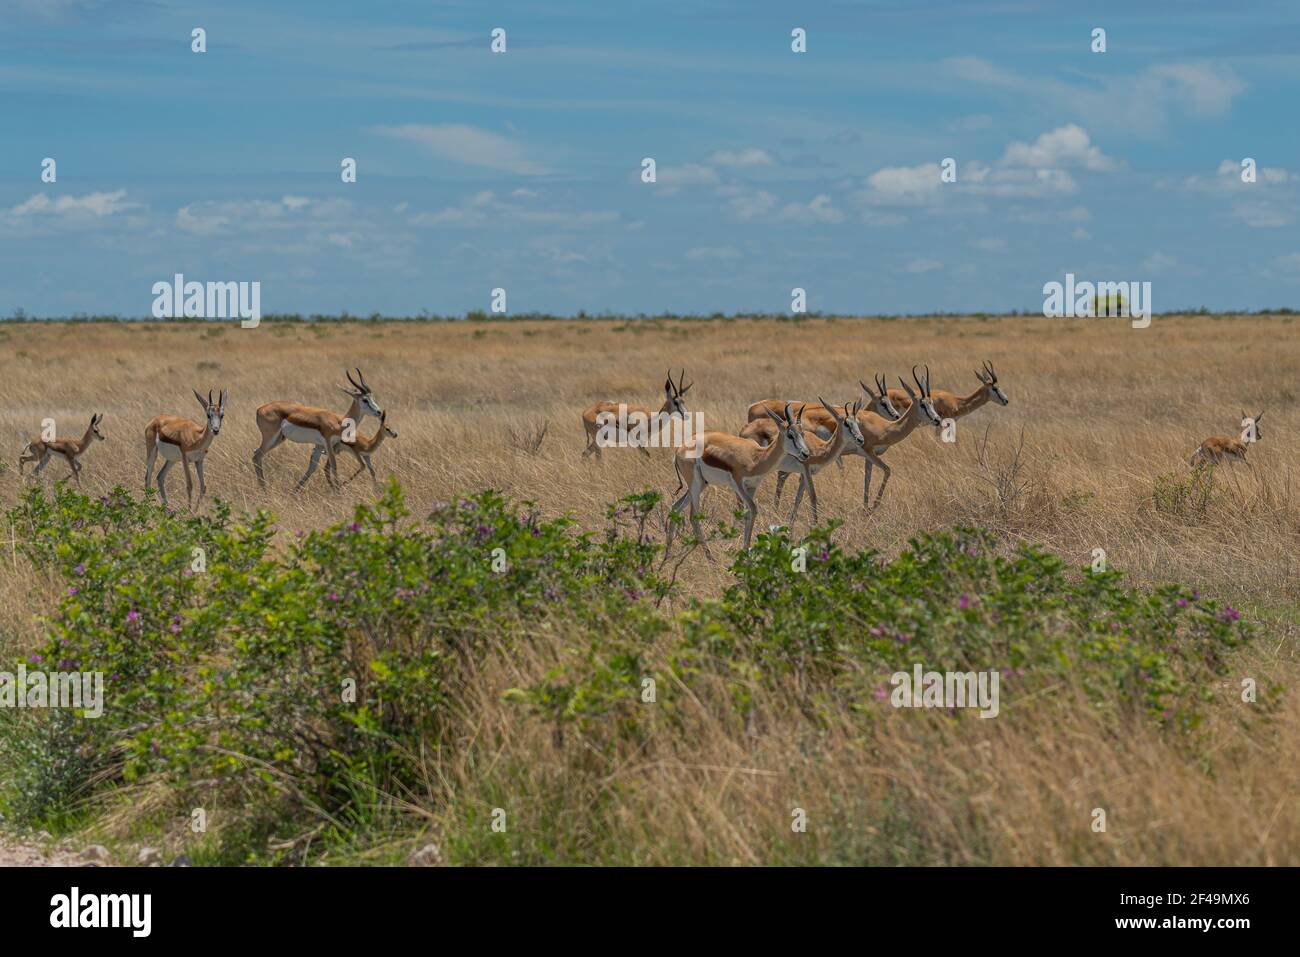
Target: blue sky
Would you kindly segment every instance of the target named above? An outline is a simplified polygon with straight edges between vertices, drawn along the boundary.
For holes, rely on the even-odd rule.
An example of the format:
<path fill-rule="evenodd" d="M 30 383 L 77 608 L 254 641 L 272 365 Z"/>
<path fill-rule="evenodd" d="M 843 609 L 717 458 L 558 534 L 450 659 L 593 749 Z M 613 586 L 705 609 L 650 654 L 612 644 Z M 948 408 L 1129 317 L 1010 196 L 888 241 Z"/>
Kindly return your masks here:
<path fill-rule="evenodd" d="M 987 0 L 772 3 L 761 0 L 475 2 L 0 0 L 0 314 L 149 313 L 152 284 L 182 271 L 188 279 L 261 281 L 263 312 L 454 313 L 487 308 L 492 287 L 506 288 L 511 312 L 786 312 L 792 286 L 806 288 L 810 310 L 863 313 L 1041 309 L 1043 284 L 1073 272 L 1082 280 L 1151 280 L 1155 309 L 1300 307 L 1300 5 L 1293 2 L 1055 2 Z M 940 183 L 938 165 L 946 156 L 957 160 L 957 183 Z M 640 182 L 641 158 L 656 158 L 658 183 Z M 507 30 L 507 53 L 489 52 L 492 28 Z M 790 51 L 792 28 L 807 29 L 808 53 Z M 192 28 L 206 29 L 208 52 L 190 52 Z M 341 182 L 342 158 L 357 159 L 358 182 Z M 1092 28 L 1106 29 L 1107 53 L 1090 52 Z M 1257 160 L 1257 182 L 1241 183 L 1242 158 Z M 43 158 L 57 160 L 57 183 L 40 181 Z"/>

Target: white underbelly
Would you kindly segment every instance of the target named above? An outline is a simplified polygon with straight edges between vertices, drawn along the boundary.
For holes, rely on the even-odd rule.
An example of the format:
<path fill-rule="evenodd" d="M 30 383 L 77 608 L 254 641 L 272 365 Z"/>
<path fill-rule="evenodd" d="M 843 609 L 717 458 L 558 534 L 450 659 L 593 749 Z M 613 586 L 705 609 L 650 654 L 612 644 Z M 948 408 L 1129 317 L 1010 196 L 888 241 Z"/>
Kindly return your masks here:
<path fill-rule="evenodd" d="M 158 452 L 163 459 L 169 462 L 181 462 L 181 451 L 179 446 L 163 441 L 157 441 Z M 189 453 L 188 458 L 190 462 L 196 462 L 202 460 L 206 454 L 206 449 L 201 451 L 197 450 Z"/>
<path fill-rule="evenodd" d="M 280 430 L 285 439 L 296 443 L 317 445 L 323 448 L 325 444 L 322 434 L 316 429 L 300 426 L 286 419 L 281 425 Z"/>
<path fill-rule="evenodd" d="M 718 468 L 707 464 L 701 461 L 696 466 L 706 484 L 721 485 L 727 487 L 731 487 L 732 483 L 731 473 L 727 470 Z"/>

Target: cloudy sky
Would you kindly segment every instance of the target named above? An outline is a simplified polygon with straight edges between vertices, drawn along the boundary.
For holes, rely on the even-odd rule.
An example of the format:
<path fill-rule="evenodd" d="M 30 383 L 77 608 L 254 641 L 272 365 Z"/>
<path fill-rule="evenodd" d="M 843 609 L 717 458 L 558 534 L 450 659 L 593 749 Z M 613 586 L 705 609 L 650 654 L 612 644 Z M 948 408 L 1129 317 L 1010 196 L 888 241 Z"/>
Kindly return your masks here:
<path fill-rule="evenodd" d="M 1155 309 L 1300 307 L 1300 5 L 1290 1 L 816 0 L 798 4 L 753 0 L 370 2 L 327 0 L 0 0 L 0 314 L 149 313 L 153 283 L 183 272 L 187 279 L 261 281 L 263 311 L 454 314 L 487 307 L 492 287 L 507 288 L 510 312 L 788 311 L 791 287 L 806 288 L 810 310 L 861 313 L 1041 309 L 1043 284 L 1073 271 L 1080 280 L 1151 280 Z M 342 158 L 357 159 L 357 183 L 341 182 Z M 656 159 L 657 183 L 641 182 L 642 158 Z M 790 51 L 793 28 L 807 30 L 807 53 Z M 507 53 L 490 52 L 490 32 L 505 29 Z M 193 28 L 206 29 L 207 53 L 191 52 Z M 941 183 L 940 163 L 955 159 L 957 182 Z M 44 158 L 57 161 L 57 183 L 41 182 Z M 1242 183 L 1240 162 L 1256 160 L 1256 183 Z M 1106 29 L 1106 53 L 1090 50 L 1095 27 Z"/>

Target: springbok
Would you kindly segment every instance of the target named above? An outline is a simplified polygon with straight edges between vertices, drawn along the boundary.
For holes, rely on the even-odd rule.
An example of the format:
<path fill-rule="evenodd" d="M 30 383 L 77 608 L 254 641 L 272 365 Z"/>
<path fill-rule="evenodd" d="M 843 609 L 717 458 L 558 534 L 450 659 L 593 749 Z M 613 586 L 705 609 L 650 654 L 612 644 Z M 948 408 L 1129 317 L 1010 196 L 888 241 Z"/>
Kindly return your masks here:
<path fill-rule="evenodd" d="M 998 377 L 990 361 L 984 359 L 982 372 L 978 369 L 975 373 L 981 382 L 981 386 L 967 395 L 960 396 L 945 390 L 937 390 L 931 393 L 935 410 L 943 418 L 957 419 L 969 414 L 992 400 L 1005 407 L 1009 404 L 1009 400 L 998 384 Z M 899 409 L 905 410 L 910 403 L 910 398 L 903 390 L 889 389 L 889 397 Z"/>
<path fill-rule="evenodd" d="M 635 434 L 640 429 L 628 429 L 627 424 L 634 421 L 638 427 L 644 423 L 644 441 L 636 445 L 646 457 L 650 456 L 646 446 L 654 433 L 661 429 L 670 418 L 676 416 L 688 421 L 689 415 L 683 399 L 694 383 L 684 384 L 684 368 L 677 383 L 673 382 L 670 369 L 664 386 L 665 400 L 658 413 L 652 414 L 648 407 L 607 401 L 596 402 L 583 411 L 582 418 L 587 444 L 581 457 L 586 457 L 594 452 L 599 459 L 602 447 L 598 439 L 602 430 L 613 428 L 620 438 L 626 439 L 629 433 Z"/>
<path fill-rule="evenodd" d="M 1262 438 L 1262 433 L 1258 427 L 1259 419 L 1264 415 L 1262 411 L 1252 418 L 1248 417 L 1243 409 L 1242 420 L 1246 424 L 1239 438 L 1217 435 L 1209 437 L 1196 449 L 1191 458 L 1189 464 L 1195 465 L 1203 463 L 1221 463 L 1227 460 L 1235 460 L 1246 461 L 1245 457 L 1249 446 Z"/>
<path fill-rule="evenodd" d="M 327 459 L 326 478 L 331 487 L 338 488 L 336 449 L 346 432 L 356 430 L 367 414 L 381 419 L 383 412 L 375 401 L 361 371 L 356 368 L 357 378 L 345 370 L 351 388 L 339 388 L 353 400 L 342 417 L 328 410 L 286 401 L 277 401 L 260 406 L 256 412 L 257 425 L 262 436 L 261 444 L 252 456 L 259 485 L 265 486 L 263 459 L 265 454 L 287 440 L 313 446 L 309 467 L 296 486 L 299 491 L 314 472 L 323 452 Z"/>
<path fill-rule="evenodd" d="M 866 460 L 864 474 L 863 505 L 868 506 L 870 485 L 873 467 L 878 467 L 885 473 L 875 501 L 869 506 L 872 510 L 879 504 L 892 471 L 879 457 L 890 447 L 905 439 L 924 418 L 938 428 L 943 420 L 934 407 L 930 389 L 930 373 L 927 365 L 923 382 L 918 376 L 915 365 L 912 370 L 913 379 L 920 391 L 919 398 L 900 376 L 899 380 L 907 402 L 907 409 L 897 421 L 889 421 L 876 414 L 864 410 L 858 413 L 856 418 L 865 440 L 863 445 L 846 444 L 842 454 L 861 455 Z M 819 435 L 828 435 L 835 426 L 834 418 L 823 410 L 809 410 L 810 423 Z"/>
<path fill-rule="evenodd" d="M 812 475 L 831 462 L 837 461 L 847 445 L 854 444 L 861 449 L 865 440 L 856 416 L 862 409 L 862 400 L 844 404 L 842 413 L 819 397 L 820 409 L 827 410 L 833 418 L 835 425 L 829 438 L 821 438 L 813 428 L 804 432 L 810 448 L 810 456 L 803 463 L 790 456 L 784 457 L 777 468 L 775 507 L 779 506 L 783 486 L 789 475 L 797 473 L 801 476 L 790 520 L 793 525 L 806 486 L 813 512 L 814 524 L 818 521 L 818 506 Z M 774 423 L 765 418 L 750 421 L 739 433 L 742 438 L 748 438 L 768 446 L 776 439 L 778 431 Z"/>
<path fill-rule="evenodd" d="M 891 421 L 899 419 L 902 414 L 893 402 L 886 389 L 884 378 L 877 373 L 876 378 L 877 391 L 860 380 L 860 385 L 870 400 L 867 410 Z M 786 400 L 767 399 L 754 403 L 747 409 L 747 422 L 760 421 L 766 423 L 764 409 L 779 414 L 786 404 Z M 805 413 L 820 407 L 791 400 L 788 404 L 796 406 L 804 405 Z M 820 408 L 825 408 L 824 403 Z"/>
<path fill-rule="evenodd" d="M 677 513 L 690 501 L 690 517 L 696 537 L 701 537 L 698 515 L 701 492 L 710 484 L 730 487 L 747 511 L 744 533 L 744 549 L 750 548 L 753 525 L 758 512 L 753 493 L 765 475 L 778 467 L 787 455 L 797 463 L 804 463 L 811 455 L 802 427 L 802 420 L 794 415 L 787 403 L 781 417 L 769 411 L 767 415 L 777 423 L 781 438 L 765 446 L 749 439 L 714 430 L 699 432 L 693 444 L 681 447 L 675 453 L 674 464 L 680 479 L 687 485 L 687 491 L 672 505 L 672 512 Z M 670 520 L 666 544 L 671 545 L 674 527 Z"/>
<path fill-rule="evenodd" d="M 220 432 L 226 404 L 227 391 L 221 390 L 218 403 L 213 403 L 211 389 L 206 400 L 194 389 L 195 397 L 204 409 L 205 423 L 202 427 L 191 420 L 168 414 L 159 415 L 150 420 L 145 429 L 146 457 L 145 491 L 150 490 L 154 464 L 159 453 L 165 461 L 157 475 L 158 488 L 163 505 L 168 506 L 166 491 L 166 477 L 171 467 L 178 461 L 183 463 L 187 490 L 187 507 L 193 508 L 192 497 L 193 482 L 190 471 L 190 462 L 194 463 L 199 482 L 199 503 L 206 492 L 204 473 L 204 459 L 213 440 Z"/>
<path fill-rule="evenodd" d="M 80 440 L 55 438 L 47 442 L 40 439 L 33 439 L 24 447 L 19 459 L 19 474 L 23 473 L 25 463 L 33 461 L 38 461 L 33 474 L 39 476 L 53 456 L 57 455 L 64 459 L 70 467 L 72 476 L 80 488 L 80 473 L 82 466 L 78 460 L 95 440 L 102 441 L 106 438 L 99 430 L 99 424 L 102 420 L 102 414 L 94 413 L 86 431 Z"/>
<path fill-rule="evenodd" d="M 397 438 L 397 433 L 386 425 L 386 410 L 380 414 L 380 425 L 374 436 L 369 439 L 365 439 L 359 435 L 353 442 L 343 442 L 340 447 L 349 451 L 358 459 L 358 469 L 343 484 L 348 484 L 364 470 L 368 469 L 373 482 L 377 484 L 377 477 L 371 459 L 372 455 L 376 452 L 386 437 Z"/>

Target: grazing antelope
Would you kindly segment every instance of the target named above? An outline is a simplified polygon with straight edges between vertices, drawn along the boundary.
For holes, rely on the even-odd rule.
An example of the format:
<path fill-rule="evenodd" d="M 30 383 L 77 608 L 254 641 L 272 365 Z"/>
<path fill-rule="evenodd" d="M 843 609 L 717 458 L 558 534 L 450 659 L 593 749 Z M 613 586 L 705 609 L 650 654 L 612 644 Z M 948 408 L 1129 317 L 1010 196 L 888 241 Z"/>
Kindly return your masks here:
<path fill-rule="evenodd" d="M 891 421 L 899 419 L 902 414 L 889 396 L 883 377 L 877 374 L 876 378 L 877 392 L 860 380 L 860 385 L 871 401 L 867 408 L 872 412 Z M 767 428 L 767 421 L 763 414 L 765 409 L 779 414 L 787 403 L 785 400 L 768 399 L 753 403 L 747 411 L 747 422 L 759 421 L 764 423 L 763 428 Z M 789 404 L 804 407 L 805 413 L 817 408 L 826 408 L 824 404 L 820 407 L 809 405 L 792 400 Z"/>
<path fill-rule="evenodd" d="M 375 453 L 386 437 L 397 438 L 397 433 L 386 425 L 386 410 L 380 414 L 380 426 L 373 437 L 365 439 L 359 435 L 353 442 L 343 442 L 340 447 L 349 450 L 358 460 L 358 469 L 342 484 L 348 484 L 364 470 L 368 469 L 373 482 L 377 483 L 377 477 L 370 457 Z"/>
<path fill-rule="evenodd" d="M 1252 420 L 1255 426 L 1253 440 L 1248 442 L 1244 437 L 1247 433 L 1243 431 L 1243 437 L 1235 438 L 1219 435 L 1212 436 L 1199 445 L 1191 457 L 1189 464 L 1212 463 L 1218 464 L 1230 459 L 1246 461 L 1245 456 L 1250 444 L 1262 438 L 1262 433 L 1258 427 L 1258 423 L 1263 414 L 1262 410 Z M 1241 419 L 1245 422 L 1249 418 L 1243 410 Z"/>
<path fill-rule="evenodd" d="M 785 456 L 777 467 L 775 505 L 779 507 L 782 488 L 789 475 L 797 472 L 801 477 L 790 520 L 792 524 L 796 517 L 806 485 L 812 507 L 814 524 L 819 520 L 816 492 L 811 476 L 830 462 L 838 460 L 847 445 L 854 443 L 861 449 L 865 440 L 856 416 L 862 410 L 862 400 L 842 406 L 843 412 L 819 398 L 821 409 L 829 411 L 835 422 L 830 438 L 821 438 L 814 429 L 805 429 L 805 437 L 810 449 L 809 457 L 801 462 L 790 456 Z M 768 446 L 777 438 L 777 426 L 766 418 L 750 421 L 739 434 L 743 438 L 748 438 Z"/>
<path fill-rule="evenodd" d="M 308 469 L 296 487 L 299 491 L 314 472 L 323 452 L 327 459 L 326 478 L 331 487 L 338 488 L 336 450 L 349 423 L 356 429 L 367 414 L 380 419 L 383 414 L 358 367 L 356 380 L 345 370 L 351 388 L 339 388 L 353 400 L 342 417 L 328 410 L 286 401 L 277 401 L 258 407 L 256 414 L 257 424 L 262 436 L 261 444 L 252 456 L 259 485 L 265 486 L 263 459 L 266 453 L 288 440 L 293 442 L 312 445 L 313 449 Z"/>
<path fill-rule="evenodd" d="M 788 455 L 796 464 L 805 462 L 811 455 L 802 427 L 802 419 L 793 415 L 788 403 L 780 416 L 770 411 L 766 413 L 778 426 L 781 437 L 765 446 L 753 440 L 710 429 L 698 434 L 693 444 L 679 448 L 673 461 L 678 474 L 688 489 L 671 507 L 677 514 L 690 501 L 690 518 L 697 538 L 701 536 L 698 518 L 700 496 L 706 485 L 730 487 L 747 511 L 744 533 L 744 548 L 749 549 L 757 508 L 753 494 L 763 477 L 777 468 Z M 670 521 L 666 544 L 671 545 L 674 525 Z"/>
<path fill-rule="evenodd" d="M 204 475 L 204 459 L 213 440 L 220 432 L 226 403 L 227 391 L 221 390 L 218 403 L 213 403 L 211 389 L 206 399 L 193 389 L 196 398 L 204 409 L 205 423 L 202 427 L 190 420 L 167 414 L 159 415 L 150 420 L 145 429 L 146 457 L 145 491 L 151 487 L 153 468 L 157 457 L 160 453 L 165 461 L 157 475 L 158 488 L 163 505 L 167 507 L 166 478 L 172 466 L 178 461 L 183 463 L 187 490 L 187 507 L 193 507 L 191 500 L 193 484 L 189 463 L 194 462 L 199 481 L 199 499 L 200 503 L 206 491 Z"/>
<path fill-rule="evenodd" d="M 678 382 L 674 383 L 669 369 L 665 386 L 665 400 L 658 413 L 652 414 L 646 406 L 622 404 L 606 401 L 596 402 L 583 411 L 582 418 L 586 440 L 583 459 L 594 452 L 599 458 L 601 451 L 598 435 L 602 429 L 614 426 L 621 436 L 626 438 L 627 432 L 626 423 L 635 419 L 646 423 L 645 441 L 649 443 L 652 433 L 662 428 L 669 418 L 676 416 L 688 421 L 689 415 L 683 399 L 694 383 L 684 384 L 684 368 L 680 374 Z M 643 454 L 649 457 L 649 453 L 645 443 L 637 445 Z M 620 411 L 625 418 L 619 423 Z"/>
<path fill-rule="evenodd" d="M 932 393 L 933 404 L 936 412 L 943 418 L 957 419 L 969 414 L 992 400 L 1006 407 L 1010 401 L 998 385 L 998 378 L 990 361 L 984 359 L 983 370 L 974 372 L 983 385 L 965 396 L 959 396 L 945 390 L 937 390 Z M 889 394 L 895 405 L 900 409 L 905 409 L 911 401 L 902 389 L 890 389 Z"/>
<path fill-rule="evenodd" d="M 48 442 L 37 439 L 31 440 L 23 450 L 19 460 L 19 472 L 21 476 L 27 462 L 38 461 L 33 474 L 39 476 L 54 454 L 62 457 L 69 465 L 72 476 L 80 488 L 80 473 L 82 466 L 78 460 L 95 440 L 102 441 L 106 438 L 99 430 L 99 424 L 102 420 L 102 414 L 94 413 L 86 431 L 80 440 L 56 438 Z"/>
<path fill-rule="evenodd" d="M 900 419 L 891 422 L 873 413 L 861 412 L 856 416 L 866 443 L 861 447 L 845 446 L 844 454 L 859 454 L 866 459 L 863 492 L 863 505 L 867 507 L 873 467 L 879 467 L 883 473 L 883 480 L 872 508 L 878 506 L 892 472 L 880 457 L 890 447 L 905 439 L 924 418 L 937 427 L 941 426 L 942 418 L 935 409 L 930 389 L 930 373 L 927 365 L 924 381 L 917 377 L 915 365 L 912 370 L 913 379 L 920 391 L 920 395 L 915 394 L 900 377 L 899 382 L 908 401 L 907 408 Z M 824 419 L 815 423 L 819 434 L 829 425 Z"/>

